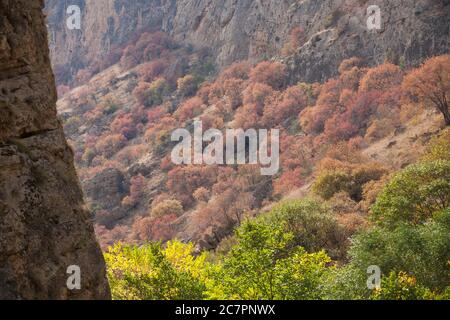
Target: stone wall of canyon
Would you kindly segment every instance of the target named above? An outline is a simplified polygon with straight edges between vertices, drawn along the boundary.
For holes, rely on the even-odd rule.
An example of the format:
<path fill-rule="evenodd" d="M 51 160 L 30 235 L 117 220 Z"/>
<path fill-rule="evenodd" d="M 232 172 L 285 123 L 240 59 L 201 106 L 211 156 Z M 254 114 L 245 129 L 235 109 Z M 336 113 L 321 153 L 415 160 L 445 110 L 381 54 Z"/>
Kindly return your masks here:
<path fill-rule="evenodd" d="M 304 29 L 304 41 L 293 55 L 286 59 L 294 80 L 320 81 L 335 74 L 341 60 L 353 56 L 362 56 L 370 66 L 387 60 L 397 61 L 403 57 L 410 63 L 417 64 L 427 57 L 449 52 L 449 34 L 450 0 L 401 0 L 397 1 L 377 0 L 227 0 L 220 1 L 208 0 L 138 0 L 134 1 L 118 0 L 47 0 L 48 21 L 51 32 L 51 49 L 54 65 L 69 64 L 76 70 L 88 64 L 93 59 L 106 55 L 114 45 L 120 45 L 130 40 L 137 30 L 157 28 L 195 46 L 213 48 L 219 66 L 225 66 L 237 60 L 279 57 L 280 52 L 294 26 Z M 82 10 L 82 30 L 67 30 L 65 23 L 67 16 L 65 9 L 72 4 L 78 4 Z M 367 8 L 371 5 L 377 5 L 381 8 L 382 28 L 376 31 L 367 31 Z"/>
<path fill-rule="evenodd" d="M 50 63 L 45 22 L 42 10 L 44 5 L 42 0 L 0 0 L 0 299 L 105 299 L 110 297 L 103 257 L 95 238 L 90 212 L 86 210 L 73 161 L 73 152 L 67 145 L 62 128 L 56 113 L 56 90 Z M 72 265 L 80 266 L 81 273 L 81 289 L 70 291 L 66 284 L 68 277 L 67 268 Z"/>

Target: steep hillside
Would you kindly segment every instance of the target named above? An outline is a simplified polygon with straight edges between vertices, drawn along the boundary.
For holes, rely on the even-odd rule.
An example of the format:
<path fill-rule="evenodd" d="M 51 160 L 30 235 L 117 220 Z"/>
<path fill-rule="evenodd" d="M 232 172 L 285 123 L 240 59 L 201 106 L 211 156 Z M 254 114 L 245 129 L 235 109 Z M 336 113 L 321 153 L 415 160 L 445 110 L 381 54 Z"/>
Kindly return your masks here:
<path fill-rule="evenodd" d="M 335 170 L 347 172 L 350 176 L 357 172 L 365 177 L 355 192 L 341 198 L 347 206 L 339 212 L 343 223 L 355 227 L 363 222 L 373 199 L 364 199 L 362 192 L 363 185 L 381 178 L 414 162 L 419 158 L 431 136 L 439 132 L 443 126 L 442 118 L 431 105 L 410 98 L 405 80 L 414 70 L 386 62 L 370 69 L 362 58 L 345 59 L 336 71 L 339 75 L 322 84 L 301 82 L 290 85 L 289 67 L 277 61 L 266 61 L 256 64 L 246 61 L 234 64 L 214 77 L 208 50 L 195 50 L 158 31 L 142 33 L 136 40 L 127 43 L 118 62 L 71 91 L 67 88 L 57 105 L 73 149 L 84 190 L 96 218 L 97 231 L 105 248 L 118 240 L 141 243 L 150 240 L 168 240 L 174 238 L 195 242 L 200 248 L 214 249 L 244 219 L 284 198 L 300 198 L 311 193 L 311 186 L 316 179 Z M 228 128 L 277 128 L 281 130 L 281 170 L 273 177 L 263 177 L 256 166 L 176 166 L 169 160 L 173 144 L 170 140 L 170 133 L 177 128 L 192 128 L 194 119 L 203 121 L 205 129 L 213 127 L 223 131 Z M 448 60 L 448 56 L 442 56 L 437 64 Z"/>
<path fill-rule="evenodd" d="M 49 0 L 47 4 L 51 51 L 58 84 L 58 111 L 73 153 L 87 203 L 94 216 L 95 229 L 105 253 L 114 299 L 444 299 L 448 296 L 450 176 L 450 100 L 449 1 L 414 0 L 390 1 L 340 0 L 268 1 L 206 1 L 176 0 L 168 1 L 76 0 L 81 10 L 81 30 L 69 30 L 65 25 L 67 3 Z M 379 266 L 383 277 L 382 289 L 372 290 L 367 286 L 367 267 Z M 377 29 L 370 28 L 368 6 L 379 5 L 381 23 Z M 236 139 L 241 147 L 234 148 L 233 130 L 247 131 L 248 138 Z M 197 138 L 185 144 L 181 154 L 174 132 L 186 142 L 193 133 Z M 264 176 L 268 158 L 275 170 Z"/>
<path fill-rule="evenodd" d="M 70 80 L 78 70 L 91 67 L 95 73 L 105 58 L 113 59 L 117 54 L 117 50 L 142 30 L 162 30 L 180 41 L 199 47 L 208 47 L 212 49 L 220 68 L 236 61 L 249 59 L 253 61 L 278 55 L 286 55 L 293 80 L 322 81 L 335 74 L 341 60 L 355 56 L 364 57 L 368 65 L 380 64 L 387 59 L 395 63 L 401 60 L 411 65 L 417 65 L 423 58 L 448 52 L 449 46 L 449 25 L 448 20 L 450 7 L 448 0 L 403 0 L 399 1 L 331 0 L 304 0 L 264 1 L 244 0 L 208 1 L 173 0 L 165 1 L 79 0 L 70 2 L 81 7 L 82 13 L 82 30 L 67 30 L 65 26 L 67 5 L 65 1 L 47 0 L 48 22 L 51 38 L 50 46 L 57 77 L 63 82 Z M 379 5 L 381 9 L 382 29 L 374 31 L 366 30 L 367 10 L 368 5 Z M 301 31 L 296 33 L 296 46 L 288 48 L 294 31 Z"/>
<path fill-rule="evenodd" d="M 214 299 L 278 300 L 355 299 L 450 299 L 449 273 L 450 249 L 450 0 L 166 0 L 0 0 L 0 299 Z M 72 31 L 66 24 L 68 5 L 81 8 L 81 29 Z M 375 31 L 367 27 L 369 5 L 379 5 L 381 24 Z M 183 142 L 200 131 L 201 137 L 196 136 L 181 153 L 173 133 L 180 133 Z M 68 275 L 80 268 L 80 288 L 69 288 Z M 374 266 L 379 279 L 371 286 L 366 276 Z M 228 139 L 234 130 L 245 132 L 248 137 Z M 266 175 L 268 164 L 275 170 Z"/>
<path fill-rule="evenodd" d="M 105 299 L 111 296 L 106 278 L 104 261 L 95 237 L 90 212 L 86 209 L 73 162 L 73 154 L 66 142 L 62 128 L 56 114 L 56 89 L 50 63 L 42 1 L 27 1 L 23 0 L 7 1 L 1 0 L 0 6 L 0 222 L 0 299 Z M 77 265 L 81 270 L 81 289 L 73 291 L 67 288 L 67 267 Z"/>

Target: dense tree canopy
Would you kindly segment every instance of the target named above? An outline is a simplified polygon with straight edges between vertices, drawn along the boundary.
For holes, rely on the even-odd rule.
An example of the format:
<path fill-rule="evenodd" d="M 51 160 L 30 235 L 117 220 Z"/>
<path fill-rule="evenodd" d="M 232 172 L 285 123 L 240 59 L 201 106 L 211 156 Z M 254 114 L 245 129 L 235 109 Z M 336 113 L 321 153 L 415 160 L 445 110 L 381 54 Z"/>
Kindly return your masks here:
<path fill-rule="evenodd" d="M 363 60 L 355 57 L 342 61 L 337 76 L 320 83 L 293 83 L 285 63 L 275 61 L 238 61 L 216 75 L 209 50 L 186 46 L 159 32 L 143 32 L 120 48 L 113 48 L 106 62 L 79 71 L 75 79 L 83 86 L 72 91 L 66 86 L 58 87 L 68 111 L 62 116 L 83 183 L 115 168 L 116 176 L 100 183 L 110 184 L 117 207 L 94 199 L 89 204 L 95 214 L 96 230 L 103 245 L 113 245 L 105 255 L 114 299 L 121 299 L 427 299 L 448 298 L 450 207 L 450 134 L 423 106 L 435 106 L 449 125 L 449 55 L 433 57 L 414 70 L 388 63 L 369 68 L 364 66 Z M 171 160 L 171 132 L 177 128 L 191 128 L 194 119 L 202 121 L 204 130 L 214 128 L 223 132 L 229 128 L 280 129 L 280 173 L 269 177 L 261 176 L 256 165 L 223 166 L 197 165 L 176 166 Z M 306 41 L 301 27 L 293 29 L 283 51 L 291 55 Z M 367 289 L 367 267 L 379 266 L 382 273 L 381 289 Z M 92 79 L 101 67 L 117 63 L 113 69 Z M 103 80 L 114 88 L 110 92 L 99 85 Z M 418 146 L 418 150 L 408 150 L 409 146 Z M 187 243 L 177 242 L 172 239 L 184 239 Z M 120 239 L 128 245 L 117 244 Z"/>

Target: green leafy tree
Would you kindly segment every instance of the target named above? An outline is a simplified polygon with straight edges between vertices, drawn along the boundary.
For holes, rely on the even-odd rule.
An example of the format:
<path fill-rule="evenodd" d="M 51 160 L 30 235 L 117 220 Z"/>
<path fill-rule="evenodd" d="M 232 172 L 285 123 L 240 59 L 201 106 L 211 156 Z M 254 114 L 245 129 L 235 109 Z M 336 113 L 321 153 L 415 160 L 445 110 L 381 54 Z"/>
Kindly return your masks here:
<path fill-rule="evenodd" d="M 164 216 L 169 215 L 173 215 L 180 216 L 183 212 L 183 208 L 181 204 L 178 200 L 172 199 L 167 199 L 156 205 L 152 208 L 151 212 L 151 216 L 155 218 Z"/>
<path fill-rule="evenodd" d="M 430 161 L 441 160 L 450 161 L 450 128 L 446 128 L 438 136 L 433 138 L 428 146 L 427 151 L 423 158 L 424 161 Z"/>
<path fill-rule="evenodd" d="M 238 243 L 232 249 L 223 264 L 223 268 L 218 276 L 222 283 L 225 296 L 230 298 L 241 299 L 320 299 L 320 285 L 322 277 L 329 269 L 328 265 L 331 261 L 324 251 L 308 254 L 303 248 L 295 246 L 293 241 L 294 237 L 280 226 L 271 227 L 263 223 L 250 221 L 245 223 L 238 229 L 236 234 Z"/>
<path fill-rule="evenodd" d="M 307 198 L 300 200 L 293 200 L 283 202 L 277 206 L 268 214 L 262 217 L 262 220 L 270 226 L 277 225 L 283 226 L 285 232 L 292 233 L 295 245 L 303 247 L 307 252 L 317 252 L 325 249 L 330 256 L 335 259 L 342 259 L 345 255 L 346 243 L 347 237 L 343 229 L 332 215 L 329 208 L 322 203 L 316 200 Z"/>
<path fill-rule="evenodd" d="M 366 270 L 359 269 L 353 264 L 349 264 L 336 268 L 329 273 L 323 281 L 323 298 L 330 300 L 353 300 L 368 299 L 371 293 L 371 292 L 367 287 L 366 281 L 368 276 Z"/>
<path fill-rule="evenodd" d="M 335 194 L 343 190 L 349 190 L 351 186 L 351 176 L 343 171 L 326 171 L 319 176 L 314 184 L 312 188 L 315 193 L 319 195 L 324 199 L 329 199 Z"/>
<path fill-rule="evenodd" d="M 206 285 L 201 275 L 205 267 L 205 254 L 193 258 L 193 245 L 184 245 L 178 242 L 170 242 L 165 250 L 159 243 L 150 244 L 139 247 L 133 246 L 125 246 L 120 243 L 111 248 L 105 255 L 107 266 L 107 272 L 113 298 L 124 300 L 178 300 L 183 299 L 192 300 L 205 298 Z"/>
<path fill-rule="evenodd" d="M 388 276 L 383 278 L 381 284 L 380 288 L 375 290 L 370 299 L 379 300 L 424 300 L 431 299 L 432 295 L 431 291 L 427 288 L 417 283 L 416 279 L 404 272 L 394 273 L 396 272 L 391 272 Z"/>
<path fill-rule="evenodd" d="M 355 237 L 349 253 L 351 264 L 360 270 L 364 270 L 371 265 L 378 265 L 384 274 L 388 274 L 392 271 L 397 272 L 406 272 L 417 279 L 418 283 L 434 291 L 441 292 L 448 286 L 450 251 L 450 161 L 438 160 L 412 165 L 398 173 L 387 185 L 378 198 L 372 209 L 375 226 Z"/>
<path fill-rule="evenodd" d="M 438 161 L 427 162 L 411 165 L 396 175 L 385 188 L 372 208 L 374 219 L 378 222 L 392 227 L 399 223 L 404 222 L 416 224 L 423 223 L 433 217 L 433 213 L 450 208 L 450 161 L 436 160 Z"/>
<path fill-rule="evenodd" d="M 414 276 L 420 284 L 424 285 L 433 290 L 443 290 L 448 284 L 448 275 L 450 271 L 448 263 L 450 259 L 450 226 L 449 209 L 438 216 L 436 221 L 431 220 L 419 226 L 408 224 L 402 224 L 393 229 L 377 226 L 359 235 L 353 239 L 353 245 L 349 252 L 351 263 L 364 273 L 369 265 L 377 265 L 385 275 L 392 271 L 404 271 Z"/>

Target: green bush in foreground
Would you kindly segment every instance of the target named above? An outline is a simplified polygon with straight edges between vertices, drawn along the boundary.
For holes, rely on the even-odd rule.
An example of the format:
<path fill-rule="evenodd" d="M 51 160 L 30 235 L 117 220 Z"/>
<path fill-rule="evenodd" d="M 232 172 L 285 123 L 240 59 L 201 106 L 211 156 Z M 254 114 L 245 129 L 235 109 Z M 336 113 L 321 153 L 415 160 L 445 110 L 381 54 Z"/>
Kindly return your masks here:
<path fill-rule="evenodd" d="M 238 243 L 224 260 L 218 280 L 222 279 L 224 298 L 243 299 L 261 299 L 265 300 L 282 299 L 319 299 L 321 295 L 320 285 L 322 278 L 330 269 L 329 265 L 331 260 L 324 251 L 313 253 L 308 253 L 301 247 L 294 245 L 292 233 L 286 233 L 283 228 L 279 226 L 271 227 L 265 224 L 254 222 L 246 222 L 237 232 Z"/>
<path fill-rule="evenodd" d="M 406 272 L 417 280 L 419 284 L 439 293 L 445 291 L 449 284 L 450 262 L 450 161 L 437 160 L 411 165 L 398 173 L 385 188 L 372 208 L 374 226 L 354 237 L 352 246 L 349 251 L 350 263 L 361 272 L 371 265 L 378 265 L 385 276 L 389 276 L 390 272 Z"/>
<path fill-rule="evenodd" d="M 140 247 L 117 244 L 104 255 L 108 268 L 108 276 L 113 298 L 124 300 L 169 300 L 192 299 L 205 299 L 206 286 L 200 275 L 208 268 L 205 262 L 205 254 L 195 257 L 193 255 L 193 244 L 185 245 L 178 242 L 170 242 L 164 250 L 159 243 L 145 245 Z"/>

